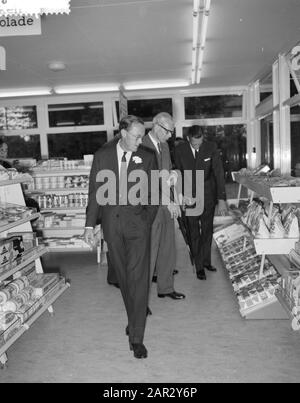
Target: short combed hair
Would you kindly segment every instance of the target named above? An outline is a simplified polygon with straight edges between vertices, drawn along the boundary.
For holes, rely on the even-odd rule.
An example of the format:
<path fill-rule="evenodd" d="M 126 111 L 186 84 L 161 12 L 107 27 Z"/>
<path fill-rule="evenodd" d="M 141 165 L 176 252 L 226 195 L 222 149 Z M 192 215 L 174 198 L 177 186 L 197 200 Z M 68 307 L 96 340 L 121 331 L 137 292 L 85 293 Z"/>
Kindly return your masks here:
<path fill-rule="evenodd" d="M 158 113 L 158 114 L 154 116 L 153 120 L 153 124 L 162 123 L 167 120 L 173 120 L 172 116 L 169 113 L 165 112 L 162 112 Z"/>
<path fill-rule="evenodd" d="M 128 115 L 124 117 L 123 117 L 120 122 L 119 125 L 119 131 L 120 133 L 122 129 L 129 130 L 130 130 L 133 125 L 136 124 L 140 124 L 144 125 L 144 121 L 140 118 L 133 115 Z"/>
<path fill-rule="evenodd" d="M 188 137 L 193 138 L 199 138 L 203 137 L 204 133 L 202 127 L 197 125 L 194 125 L 190 127 L 188 133 Z"/>

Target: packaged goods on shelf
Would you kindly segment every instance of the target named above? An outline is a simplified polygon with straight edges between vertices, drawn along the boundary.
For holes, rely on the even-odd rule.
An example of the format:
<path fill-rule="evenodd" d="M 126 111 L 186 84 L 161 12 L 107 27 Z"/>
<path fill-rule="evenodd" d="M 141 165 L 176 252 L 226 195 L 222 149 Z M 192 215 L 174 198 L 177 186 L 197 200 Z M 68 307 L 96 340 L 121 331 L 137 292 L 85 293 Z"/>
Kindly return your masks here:
<path fill-rule="evenodd" d="M 218 247 L 221 247 L 234 240 L 250 233 L 247 230 L 243 225 L 238 223 L 235 223 L 231 225 L 215 232 L 214 232 L 213 236 L 216 243 Z"/>
<path fill-rule="evenodd" d="M 0 312 L 0 331 L 3 331 L 7 329 L 18 319 L 17 315 L 13 312 Z"/>
<path fill-rule="evenodd" d="M 6 342 L 10 339 L 17 333 L 21 326 L 21 321 L 18 317 L 7 329 L 2 332 L 0 330 L 0 347 L 4 346 Z"/>
<path fill-rule="evenodd" d="M 254 283 L 259 280 L 260 268 L 259 264 L 255 267 L 254 267 L 250 270 L 249 270 L 245 273 L 239 275 L 234 278 L 233 285 L 234 291 L 237 292 L 241 291 L 243 288 Z M 262 279 L 270 277 L 275 278 L 279 278 L 280 276 L 279 274 L 274 267 L 270 263 L 266 263 L 268 264 L 265 264 L 262 273 Z"/>
<path fill-rule="evenodd" d="M 11 203 L 7 203 L 1 202 L 0 205 L 0 232 L 1 230 L 1 226 L 3 226 L 9 223 L 29 217 L 33 214 L 37 212 L 35 208 L 29 208 L 24 206 L 16 205 Z"/>
<path fill-rule="evenodd" d="M 15 273 L 14 277 L 17 279 L 21 277 L 25 277 L 27 278 L 29 282 L 35 278 L 37 273 L 36 272 L 35 262 L 32 262 L 17 272 Z"/>
<path fill-rule="evenodd" d="M 56 273 L 50 273 L 48 274 L 37 274 L 35 278 L 30 282 L 30 285 L 33 289 L 33 293 L 32 297 L 34 298 L 38 298 L 44 295 L 53 285 L 59 281 L 59 275 Z"/>
<path fill-rule="evenodd" d="M 22 245 L 25 251 L 33 248 L 37 245 L 37 238 L 35 233 L 33 232 L 28 232 L 30 231 L 24 232 L 9 232 L 9 236 L 14 236 L 21 237 L 22 239 Z"/>
<path fill-rule="evenodd" d="M 297 253 L 296 250 L 292 249 L 289 254 L 289 260 L 294 264 L 296 268 L 300 269 L 300 253 Z"/>
<path fill-rule="evenodd" d="M 279 287 L 278 280 L 277 276 L 275 277 L 267 277 L 269 278 L 259 280 L 249 285 L 244 287 L 241 291 L 237 293 L 237 297 L 240 308 L 241 313 L 246 310 L 255 306 L 262 303 L 266 303 L 270 300 L 274 299 L 275 291 Z"/>

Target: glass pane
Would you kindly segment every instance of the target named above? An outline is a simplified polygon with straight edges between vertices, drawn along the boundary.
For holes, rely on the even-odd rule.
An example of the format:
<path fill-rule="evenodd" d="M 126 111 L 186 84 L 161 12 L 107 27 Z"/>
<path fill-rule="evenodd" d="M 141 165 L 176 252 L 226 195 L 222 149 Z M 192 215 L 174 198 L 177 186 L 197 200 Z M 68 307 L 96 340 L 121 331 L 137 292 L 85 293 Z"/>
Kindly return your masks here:
<path fill-rule="evenodd" d="M 265 99 L 269 97 L 271 94 L 272 96 L 272 92 L 260 92 L 260 102 L 261 102 Z"/>
<path fill-rule="evenodd" d="M 236 95 L 227 95 L 223 96 L 214 96 L 192 97 L 185 97 L 185 119 L 197 119 L 212 118 L 235 117 L 242 117 L 242 105 L 243 97 Z"/>
<path fill-rule="evenodd" d="M 0 130 L 11 130 L 28 129 L 37 128 L 37 119 L 36 106 L 18 106 L 14 107 L 0 107 Z"/>
<path fill-rule="evenodd" d="M 272 119 L 268 118 L 265 118 L 260 121 L 261 127 L 261 163 L 269 165 L 272 170 L 274 166 L 274 157 L 273 128 L 273 124 Z"/>
<path fill-rule="evenodd" d="M 5 141 L 8 146 L 8 158 L 32 158 L 39 159 L 41 158 L 40 143 L 40 135 L 26 135 L 24 136 L 6 136 Z"/>
<path fill-rule="evenodd" d="M 48 105 L 49 127 L 76 126 L 100 125 L 104 125 L 104 119 L 103 102 L 92 102 L 90 103 L 59 104 Z"/>
<path fill-rule="evenodd" d="M 161 112 L 167 112 L 172 116 L 172 98 L 167 98 L 165 99 L 154 99 L 132 100 L 128 100 L 128 113 L 142 118 L 145 122 L 152 121 L 153 117 L 157 114 Z"/>
<path fill-rule="evenodd" d="M 94 154 L 107 140 L 107 133 L 103 131 L 101 132 L 70 133 L 58 133 L 48 134 L 49 158 L 64 157 L 71 159 L 83 159 L 83 154 Z"/>
<path fill-rule="evenodd" d="M 236 171 L 247 166 L 246 153 L 246 126 L 242 125 L 218 125 L 216 126 L 202 126 L 205 137 L 208 141 L 214 141 L 220 150 L 225 176 L 226 182 L 232 182 L 231 172 Z M 183 130 L 183 136 L 185 139 L 189 131 L 189 127 L 185 127 Z"/>
<path fill-rule="evenodd" d="M 292 117 L 291 115 L 291 173 L 292 175 L 300 177 L 300 112 L 296 116 L 296 112 L 295 109 L 299 111 L 299 107 L 297 106 L 293 108 L 291 108 Z"/>

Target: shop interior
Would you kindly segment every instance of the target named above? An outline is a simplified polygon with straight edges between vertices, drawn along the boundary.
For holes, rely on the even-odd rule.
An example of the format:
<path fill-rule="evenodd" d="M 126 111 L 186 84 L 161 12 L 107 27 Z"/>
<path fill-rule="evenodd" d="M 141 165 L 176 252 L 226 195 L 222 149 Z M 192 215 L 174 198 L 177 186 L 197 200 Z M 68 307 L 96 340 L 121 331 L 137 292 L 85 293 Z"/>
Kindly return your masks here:
<path fill-rule="evenodd" d="M 207 140 L 215 142 L 220 151 L 225 176 L 228 204 L 238 206 L 237 200 L 242 200 L 245 205 L 261 196 L 269 200 L 270 214 L 274 204 L 294 205 L 299 228 L 295 235 L 260 245 L 258 271 L 261 276 L 265 259 L 275 267 L 280 266 L 280 277 L 285 278 L 291 250 L 300 252 L 299 227 L 300 218 L 300 2 L 295 0 L 70 0 L 70 13 L 40 15 L 40 34 L 1 35 L 12 20 L 0 17 L 0 136 L 9 147 L 5 159 L 23 177 L 0 177 L 0 201 L 24 205 L 24 195 L 38 203 L 43 220 L 23 222 L 17 227 L 0 226 L 1 239 L 14 233 L 37 231 L 38 235 L 46 240 L 47 253 L 39 249 L 22 263 L 22 271 L 29 261 L 35 262 L 37 273 L 60 273 L 67 281 L 58 284 L 47 302 L 38 308 L 36 320 L 20 325 L 0 346 L 0 383 L 29 382 L 209 382 L 254 382 L 299 382 L 300 342 L 300 289 L 296 288 L 298 301 L 292 305 L 274 295 L 258 309 L 242 309 L 224 261 L 224 253 L 216 238 L 213 247 L 213 263 L 219 270 L 209 274 L 206 282 L 197 281 L 181 231 L 176 225 L 177 260 L 175 285 L 186 293 L 185 301 L 159 300 L 153 285 L 150 305 L 153 314 L 147 319 L 146 339 L 150 357 L 138 362 L 129 354 L 124 332 L 126 316 L 119 290 L 106 283 L 107 266 L 105 244 L 99 233 L 99 246 L 92 251 L 82 240 L 91 155 L 116 135 L 124 102 L 128 113 L 143 118 L 147 132 L 151 129 L 153 117 L 160 112 L 167 112 L 174 118 L 175 130 L 169 144 L 171 156 L 179 138 L 186 139 L 192 125 L 201 126 Z M 264 168 L 276 178 L 289 180 L 280 196 L 237 176 L 236 172 L 260 172 Z M 1 289 L 18 269 L 10 267 L 9 271 L 0 273 Z M 236 230 L 220 226 L 215 232 L 224 230 L 228 236 Z"/>

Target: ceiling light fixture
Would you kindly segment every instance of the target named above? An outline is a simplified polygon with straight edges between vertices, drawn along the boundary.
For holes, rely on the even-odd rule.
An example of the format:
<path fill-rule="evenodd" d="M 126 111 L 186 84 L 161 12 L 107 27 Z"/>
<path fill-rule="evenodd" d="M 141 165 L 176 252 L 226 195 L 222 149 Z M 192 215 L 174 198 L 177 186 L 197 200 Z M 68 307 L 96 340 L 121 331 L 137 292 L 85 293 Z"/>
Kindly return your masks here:
<path fill-rule="evenodd" d="M 204 50 L 207 32 L 209 12 L 211 3 L 211 0 L 194 0 L 193 7 L 193 32 L 192 55 L 192 69 L 191 80 L 192 84 L 199 84 L 200 82 Z M 201 33 L 199 32 L 200 28 L 200 14 L 202 14 L 201 27 Z"/>
<path fill-rule="evenodd" d="M 54 87 L 54 92 L 57 94 L 67 94 L 84 93 L 103 92 L 107 92 L 118 91 L 119 89 L 119 85 L 117 84 L 91 84 L 87 85 L 78 85 L 76 86 L 72 85 L 60 86 Z"/>
<path fill-rule="evenodd" d="M 53 71 L 62 71 L 66 69 L 66 64 L 64 62 L 58 61 L 53 61 L 48 64 L 48 68 Z"/>
<path fill-rule="evenodd" d="M 177 80 L 173 81 L 169 81 L 149 82 L 139 82 L 125 83 L 124 86 L 125 90 L 133 90 L 150 89 L 163 88 L 182 87 L 187 86 L 190 84 L 188 80 Z"/>
<path fill-rule="evenodd" d="M 28 88 L 8 89 L 4 89 L 0 90 L 0 97 L 3 98 L 17 97 L 34 96 L 45 95 L 49 95 L 52 93 L 52 89 L 47 87 L 42 87 L 36 88 L 32 87 L 34 88 Z"/>
<path fill-rule="evenodd" d="M 192 68 L 191 83 L 195 85 L 196 77 L 196 71 L 197 55 L 199 47 L 198 39 L 199 37 L 199 29 L 200 11 L 200 7 L 199 9 L 200 4 L 200 0 L 194 0 L 193 7 L 193 29 L 192 50 Z"/>

